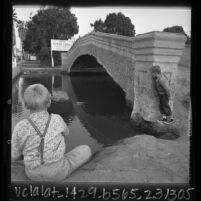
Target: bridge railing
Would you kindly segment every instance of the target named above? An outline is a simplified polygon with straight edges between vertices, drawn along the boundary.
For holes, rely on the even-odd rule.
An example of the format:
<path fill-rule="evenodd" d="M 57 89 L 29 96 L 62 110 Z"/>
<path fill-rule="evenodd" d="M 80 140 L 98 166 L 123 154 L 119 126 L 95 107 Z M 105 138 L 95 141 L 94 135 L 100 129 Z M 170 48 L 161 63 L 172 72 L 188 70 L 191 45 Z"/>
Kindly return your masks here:
<path fill-rule="evenodd" d="M 134 54 L 134 50 L 133 47 L 135 39 L 134 37 L 120 36 L 120 35 L 104 33 L 100 32 L 94 32 L 94 31 L 78 39 L 77 39 L 69 51 L 68 54 L 69 54 L 76 49 L 75 48 L 82 45 L 91 44 L 98 46 L 100 46 L 107 49 L 110 48 L 111 50 L 118 51 L 122 51 L 125 53 L 126 51 L 129 55 L 129 56 Z"/>
<path fill-rule="evenodd" d="M 87 34 L 83 36 L 82 37 L 77 39 L 73 44 L 70 50 L 69 51 L 75 48 L 78 43 L 79 43 L 81 39 L 87 35 L 89 35 L 91 33 Z"/>

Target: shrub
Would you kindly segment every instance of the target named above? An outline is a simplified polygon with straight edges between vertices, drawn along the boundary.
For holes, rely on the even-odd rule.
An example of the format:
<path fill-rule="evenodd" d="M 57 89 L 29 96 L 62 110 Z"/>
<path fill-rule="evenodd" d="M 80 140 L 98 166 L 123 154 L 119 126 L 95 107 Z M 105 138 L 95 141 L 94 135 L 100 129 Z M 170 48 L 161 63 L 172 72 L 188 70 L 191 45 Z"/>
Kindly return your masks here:
<path fill-rule="evenodd" d="M 42 65 L 51 65 L 51 51 L 50 47 L 43 47 L 40 51 L 38 55 L 37 55 Z"/>
<path fill-rule="evenodd" d="M 52 65 L 51 62 L 52 62 L 51 59 L 51 51 L 50 47 L 43 47 L 40 51 L 38 55 L 39 60 L 40 60 L 42 65 L 46 65 L 50 66 Z M 55 66 L 61 65 L 61 53 L 56 51 L 53 51 L 53 53 L 54 65 Z"/>

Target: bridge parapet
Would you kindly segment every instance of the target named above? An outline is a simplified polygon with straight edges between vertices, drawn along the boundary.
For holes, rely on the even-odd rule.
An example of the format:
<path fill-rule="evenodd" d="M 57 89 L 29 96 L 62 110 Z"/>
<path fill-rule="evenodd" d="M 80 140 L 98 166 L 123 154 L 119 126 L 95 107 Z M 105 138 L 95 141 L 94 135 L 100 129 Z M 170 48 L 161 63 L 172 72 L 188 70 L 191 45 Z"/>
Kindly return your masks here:
<path fill-rule="evenodd" d="M 99 32 L 92 32 L 88 34 L 79 39 L 75 42 L 70 50 L 70 52 L 74 51 L 78 46 L 89 45 L 87 44 L 92 44 L 105 49 L 109 49 L 119 54 L 123 53 L 125 56 L 125 53 L 129 54 L 126 56 L 130 56 L 134 54 L 133 45 L 135 38 L 133 37 L 119 36 L 121 35 L 103 33 Z"/>

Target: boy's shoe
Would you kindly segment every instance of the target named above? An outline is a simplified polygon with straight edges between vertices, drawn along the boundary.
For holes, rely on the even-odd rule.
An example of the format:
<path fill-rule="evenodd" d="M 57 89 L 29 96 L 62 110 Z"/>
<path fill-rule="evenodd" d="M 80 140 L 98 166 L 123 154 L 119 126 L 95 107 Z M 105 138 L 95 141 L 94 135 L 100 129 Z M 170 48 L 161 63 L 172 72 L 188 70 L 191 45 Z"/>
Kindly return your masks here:
<path fill-rule="evenodd" d="M 164 115 L 163 114 L 161 121 L 167 121 L 167 117 Z"/>
<path fill-rule="evenodd" d="M 164 114 L 160 120 L 157 120 L 157 122 L 161 124 L 167 121 L 167 118 Z"/>
<path fill-rule="evenodd" d="M 162 120 L 157 120 L 158 123 L 162 124 L 166 122 L 168 120 L 166 119 L 160 119 Z"/>
<path fill-rule="evenodd" d="M 157 120 L 158 123 L 170 124 L 174 122 L 174 119 L 172 118 L 168 120 L 165 118 L 160 119 L 162 120 Z"/>
<path fill-rule="evenodd" d="M 174 119 L 170 119 L 170 120 L 163 121 L 163 123 L 168 124 L 170 124 L 174 122 Z"/>

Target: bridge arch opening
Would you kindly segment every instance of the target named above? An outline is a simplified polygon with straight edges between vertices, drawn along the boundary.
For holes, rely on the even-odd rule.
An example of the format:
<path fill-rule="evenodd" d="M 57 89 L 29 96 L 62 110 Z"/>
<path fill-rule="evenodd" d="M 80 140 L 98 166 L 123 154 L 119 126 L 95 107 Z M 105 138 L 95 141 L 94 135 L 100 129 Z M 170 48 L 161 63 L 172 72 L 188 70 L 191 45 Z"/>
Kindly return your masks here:
<path fill-rule="evenodd" d="M 86 54 L 78 57 L 74 62 L 71 67 L 70 74 L 80 74 L 78 73 L 85 74 L 107 74 L 107 72 L 104 67 L 100 64 L 94 56 L 87 54 Z"/>
<path fill-rule="evenodd" d="M 93 115 L 101 115 L 105 114 L 110 115 L 122 115 L 127 107 L 126 95 L 123 89 L 114 80 L 107 72 L 106 70 L 98 61 L 93 55 L 86 54 L 78 57 L 74 62 L 71 67 L 70 73 L 77 76 L 71 76 L 70 80 L 71 80 L 72 87 L 77 98 L 78 102 L 87 103 L 85 108 L 87 112 Z M 129 107 L 128 113 L 129 112 L 128 116 L 130 117 L 131 112 Z M 86 76 L 89 75 L 89 77 Z"/>
<path fill-rule="evenodd" d="M 89 131 L 92 138 L 98 140 L 96 141 L 100 143 L 106 145 L 111 145 L 121 139 L 123 139 L 126 137 L 130 137 L 134 135 L 133 129 L 130 123 L 130 119 L 131 111 L 127 106 L 125 93 L 119 85 L 106 73 L 105 75 L 98 75 L 100 74 L 85 76 L 81 75 L 71 76 L 69 77 L 70 85 L 72 89 L 74 100 L 76 100 L 75 107 L 77 111 L 77 115 L 85 128 Z"/>

